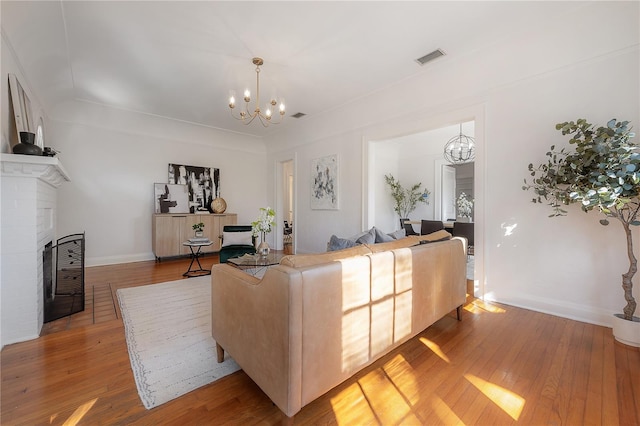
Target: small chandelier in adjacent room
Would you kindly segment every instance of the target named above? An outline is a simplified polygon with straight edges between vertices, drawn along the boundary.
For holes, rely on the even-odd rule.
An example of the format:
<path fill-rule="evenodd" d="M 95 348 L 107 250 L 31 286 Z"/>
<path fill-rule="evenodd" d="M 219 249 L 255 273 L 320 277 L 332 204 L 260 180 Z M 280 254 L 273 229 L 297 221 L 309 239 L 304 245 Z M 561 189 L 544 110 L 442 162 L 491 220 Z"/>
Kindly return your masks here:
<path fill-rule="evenodd" d="M 460 124 L 460 134 L 450 139 L 446 144 L 444 148 L 444 156 L 446 160 L 453 164 L 460 164 L 469 162 L 474 160 L 475 156 L 475 141 L 473 137 L 467 136 L 462 133 L 462 124 Z"/>
<path fill-rule="evenodd" d="M 256 57 L 252 59 L 253 64 L 256 65 L 256 96 L 255 107 L 251 113 L 250 110 L 251 93 L 248 88 L 244 92 L 243 99 L 245 103 L 244 108 L 239 107 L 239 116 L 233 112 L 236 107 L 236 99 L 235 92 L 232 91 L 229 98 L 229 106 L 232 116 L 237 119 L 242 121 L 245 126 L 249 124 L 257 117 L 263 126 L 267 127 L 271 124 L 279 124 L 283 120 L 285 112 L 285 106 L 283 97 L 279 99 L 275 98 L 270 99 L 263 111 L 260 107 L 260 79 L 259 81 L 260 67 L 264 62 L 262 58 Z M 278 108 L 280 117 L 279 121 L 272 121 L 273 109 L 279 104 Z"/>

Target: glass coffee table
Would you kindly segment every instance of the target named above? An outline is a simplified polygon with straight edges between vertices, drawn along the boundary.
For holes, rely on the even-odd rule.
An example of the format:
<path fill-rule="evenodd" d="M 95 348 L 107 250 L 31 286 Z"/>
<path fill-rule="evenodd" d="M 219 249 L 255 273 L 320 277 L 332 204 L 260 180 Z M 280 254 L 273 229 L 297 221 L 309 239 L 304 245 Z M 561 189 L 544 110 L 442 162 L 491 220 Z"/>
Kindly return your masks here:
<path fill-rule="evenodd" d="M 281 253 L 274 253 L 272 252 L 266 256 L 255 254 L 246 254 L 242 256 L 228 259 L 227 262 L 240 269 L 255 276 L 262 276 L 268 267 L 279 264 L 281 260 L 285 255 Z"/>

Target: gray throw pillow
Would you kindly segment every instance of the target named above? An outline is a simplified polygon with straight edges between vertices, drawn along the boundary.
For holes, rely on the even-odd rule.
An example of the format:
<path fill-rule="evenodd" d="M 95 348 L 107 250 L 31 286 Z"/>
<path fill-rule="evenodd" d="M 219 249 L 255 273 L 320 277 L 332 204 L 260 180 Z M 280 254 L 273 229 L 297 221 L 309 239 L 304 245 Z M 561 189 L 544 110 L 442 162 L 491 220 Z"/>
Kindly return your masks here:
<path fill-rule="evenodd" d="M 359 245 L 356 242 L 349 239 L 340 238 L 334 235 L 332 235 L 328 244 L 327 251 L 332 251 L 339 250 L 352 247 Z"/>
<path fill-rule="evenodd" d="M 380 243 L 393 241 L 395 239 L 389 235 L 386 234 L 380 230 L 375 227 L 371 228 L 375 230 L 375 243 Z"/>
<path fill-rule="evenodd" d="M 374 244 L 376 241 L 376 232 L 375 227 L 372 227 L 369 231 L 360 237 L 356 240 L 356 243 L 361 244 Z"/>
<path fill-rule="evenodd" d="M 394 239 L 398 239 L 405 238 L 406 236 L 406 231 L 405 229 L 402 229 L 395 231 L 392 233 L 387 234 Z"/>

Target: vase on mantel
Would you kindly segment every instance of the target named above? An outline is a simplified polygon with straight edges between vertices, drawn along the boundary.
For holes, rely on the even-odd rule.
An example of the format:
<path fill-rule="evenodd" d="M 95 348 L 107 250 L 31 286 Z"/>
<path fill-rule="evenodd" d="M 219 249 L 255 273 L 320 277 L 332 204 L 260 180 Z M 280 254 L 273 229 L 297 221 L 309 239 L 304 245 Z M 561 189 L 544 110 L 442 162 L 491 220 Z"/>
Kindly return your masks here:
<path fill-rule="evenodd" d="M 267 256 L 270 252 L 270 248 L 267 242 L 266 241 L 266 234 L 264 231 L 262 234 L 262 240 L 257 249 L 259 255 L 263 256 Z"/>
<path fill-rule="evenodd" d="M 14 146 L 12 150 L 14 154 L 18 154 L 33 155 L 42 156 L 42 150 L 39 146 L 35 145 L 35 134 L 30 132 L 19 132 L 20 136 L 20 142 Z"/>

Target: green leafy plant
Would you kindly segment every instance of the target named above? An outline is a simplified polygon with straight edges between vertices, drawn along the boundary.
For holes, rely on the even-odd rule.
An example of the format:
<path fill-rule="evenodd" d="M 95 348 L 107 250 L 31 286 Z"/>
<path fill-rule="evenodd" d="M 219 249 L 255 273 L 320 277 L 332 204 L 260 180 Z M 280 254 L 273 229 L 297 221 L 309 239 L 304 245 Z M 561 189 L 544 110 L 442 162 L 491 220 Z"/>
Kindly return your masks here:
<path fill-rule="evenodd" d="M 568 213 L 562 206 L 578 202 L 585 212 L 596 210 L 603 214 L 600 224 L 609 225 L 609 219 L 616 219 L 622 224 L 626 237 L 629 269 L 622 277 L 622 286 L 627 304 L 623 309 L 624 319 L 632 321 L 637 304 L 632 294 L 632 279 L 637 271 L 637 260 L 634 255 L 631 227 L 639 225 L 638 214 L 640 207 L 640 147 L 629 140 L 635 136 L 628 126 L 629 122 L 612 119 L 603 127 L 595 128 L 584 119 L 556 124 L 556 129 L 561 131 L 563 135 L 571 135 L 570 144 L 575 146 L 575 150 L 569 151 L 564 148 L 557 152 L 554 145 L 546 154 L 547 162 L 535 167 L 530 163 L 528 168 L 533 179 L 531 183 L 525 182 L 523 190 L 532 189 L 536 195 L 531 201 L 535 203 L 545 202 L 551 206 L 553 212 L 550 217 L 563 216 Z"/>
<path fill-rule="evenodd" d="M 201 222 L 192 225 L 192 229 L 199 232 L 200 231 L 202 231 L 204 227 L 205 226 L 203 222 Z"/>
<path fill-rule="evenodd" d="M 426 188 L 420 191 L 421 183 L 418 183 L 409 188 L 403 188 L 399 181 L 390 174 L 385 176 L 385 180 L 391 191 L 391 195 L 394 200 L 394 209 L 399 215 L 401 219 L 407 218 L 410 213 L 415 210 L 418 202 L 423 202 L 428 205 L 430 192 Z"/>

